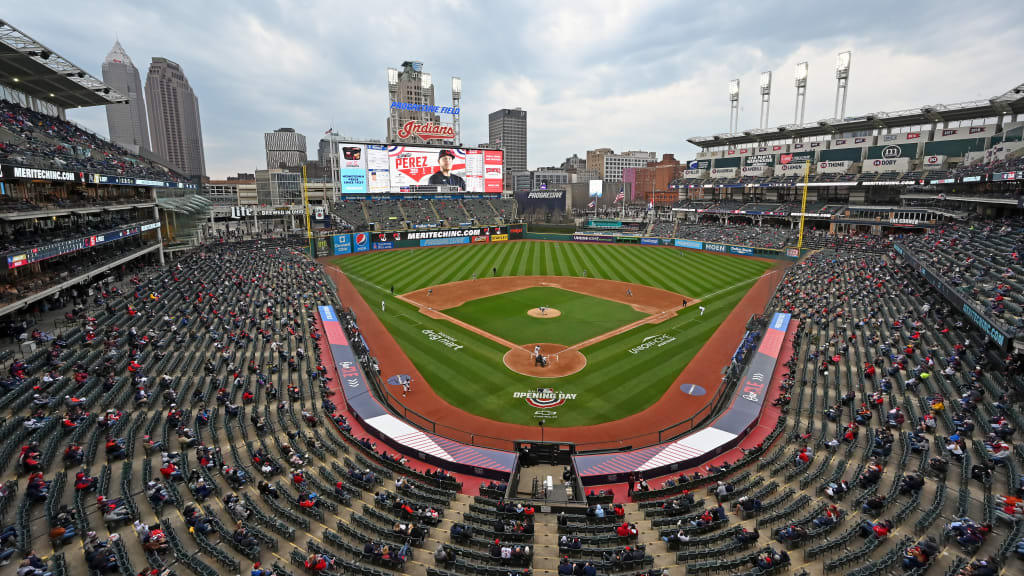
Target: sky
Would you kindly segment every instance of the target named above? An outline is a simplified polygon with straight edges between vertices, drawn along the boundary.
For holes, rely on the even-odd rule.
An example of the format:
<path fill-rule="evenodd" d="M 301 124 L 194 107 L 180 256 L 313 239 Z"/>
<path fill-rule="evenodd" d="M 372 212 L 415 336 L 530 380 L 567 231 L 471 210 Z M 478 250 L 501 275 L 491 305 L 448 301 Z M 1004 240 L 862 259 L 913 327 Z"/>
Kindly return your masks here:
<path fill-rule="evenodd" d="M 809 62 L 805 122 L 832 117 L 836 89 L 835 64 L 837 52 L 852 50 L 847 116 L 991 98 L 1024 82 L 1024 25 L 1024 2 L 866 1 L 853 2 L 763 1 L 759 2 L 555 1 L 394 0 L 387 2 L 253 0 L 150 2 L 50 0 L 43 5 L 12 1 L 4 7 L 2 18 L 98 78 L 103 60 L 118 38 L 144 78 L 150 61 L 158 55 L 180 63 L 199 100 L 208 176 L 216 179 L 265 167 L 263 133 L 289 126 L 306 135 L 309 155 L 315 160 L 318 139 L 331 127 L 346 137 L 385 139 L 388 104 L 386 69 L 416 59 L 433 75 L 437 105 L 450 105 L 450 76 L 462 77 L 462 141 L 467 147 L 488 141 L 487 114 L 501 108 L 523 107 L 528 113 L 528 167 L 559 165 L 566 157 L 600 147 L 673 153 L 680 160 L 692 158 L 697 149 L 685 140 L 729 131 L 728 83 L 740 78 L 740 129 L 759 126 L 759 73 L 774 71 L 769 126 L 794 122 L 794 68 L 799 61 Z M 106 111 L 98 107 L 69 111 L 68 117 L 106 136 Z"/>

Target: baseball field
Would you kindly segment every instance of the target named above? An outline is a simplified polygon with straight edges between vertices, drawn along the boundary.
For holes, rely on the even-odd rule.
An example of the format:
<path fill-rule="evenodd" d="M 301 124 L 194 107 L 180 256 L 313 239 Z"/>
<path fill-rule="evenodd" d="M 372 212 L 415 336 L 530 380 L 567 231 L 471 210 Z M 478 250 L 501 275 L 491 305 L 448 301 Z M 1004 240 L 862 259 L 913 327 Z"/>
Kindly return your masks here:
<path fill-rule="evenodd" d="M 517 424 L 534 424 L 540 414 L 550 426 L 581 426 L 617 420 L 645 409 L 659 399 L 755 282 L 770 268 L 771 262 L 664 247 L 521 241 L 476 245 L 372 252 L 337 258 L 334 262 L 346 275 L 426 382 L 414 382 L 414 388 L 428 385 L 450 405 L 484 418 Z M 533 352 L 539 348 L 547 366 L 540 366 Z"/>

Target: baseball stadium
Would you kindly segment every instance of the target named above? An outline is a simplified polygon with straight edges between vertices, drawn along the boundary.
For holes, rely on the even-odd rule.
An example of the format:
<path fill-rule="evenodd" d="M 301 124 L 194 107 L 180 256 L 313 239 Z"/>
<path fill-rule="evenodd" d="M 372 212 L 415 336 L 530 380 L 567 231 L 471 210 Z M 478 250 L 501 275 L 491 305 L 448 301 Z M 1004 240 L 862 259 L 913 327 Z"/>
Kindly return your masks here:
<path fill-rule="evenodd" d="M 994 87 L 991 98 L 888 112 L 847 114 L 842 81 L 833 118 L 795 123 L 722 133 L 688 138 L 697 151 L 686 161 L 592 150 L 577 168 L 512 171 L 513 146 L 463 146 L 459 121 L 434 121 L 461 113 L 461 78 L 452 79 L 452 106 L 403 97 L 407 83 L 428 88 L 429 76 L 418 61 L 388 71 L 387 140 L 325 137 L 327 166 L 271 167 L 271 147 L 294 137 L 292 128 L 266 134 L 268 167 L 247 178 L 214 182 L 184 167 L 188 155 L 123 145 L 66 119 L 67 109 L 131 105 L 107 70 L 127 60 L 118 40 L 98 79 L 7 21 L 0 21 L 0 223 L 5 263 L 0 304 L 0 573 L 27 576 L 131 575 L 614 576 L 895 574 L 1004 575 L 1024 573 L 1024 428 L 1024 344 L 1015 340 L 1024 323 L 1024 188 L 1024 85 Z M 156 57 L 149 74 L 183 75 L 179 64 Z M 849 73 L 850 52 L 840 54 L 837 78 Z M 490 120 L 515 121 L 522 111 L 508 109 Z"/>

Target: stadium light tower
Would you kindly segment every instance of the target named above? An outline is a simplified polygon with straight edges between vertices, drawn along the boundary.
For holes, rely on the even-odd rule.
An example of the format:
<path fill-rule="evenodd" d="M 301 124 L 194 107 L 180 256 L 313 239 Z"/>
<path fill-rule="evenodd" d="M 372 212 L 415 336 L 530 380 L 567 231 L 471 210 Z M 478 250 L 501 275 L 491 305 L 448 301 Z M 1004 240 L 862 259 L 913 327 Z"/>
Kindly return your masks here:
<path fill-rule="evenodd" d="M 739 107 L 738 103 L 739 99 L 740 83 L 739 79 L 730 80 L 729 87 L 730 111 L 730 126 L 729 130 L 730 134 L 734 133 L 738 128 L 738 117 Z"/>
<path fill-rule="evenodd" d="M 808 71 L 808 62 L 797 63 L 795 75 L 796 99 L 794 123 L 802 126 L 804 119 L 804 112 L 806 100 L 806 94 Z"/>
<path fill-rule="evenodd" d="M 768 122 L 770 103 L 770 98 L 772 75 L 771 71 L 761 72 L 760 80 L 761 108 L 759 126 L 761 128 L 767 128 Z"/>
<path fill-rule="evenodd" d="M 847 98 L 848 83 L 851 59 L 851 51 L 846 51 L 838 54 L 836 70 L 837 88 L 834 117 L 838 119 L 844 118 Z"/>
<path fill-rule="evenodd" d="M 398 84 L 399 74 L 397 68 L 388 68 L 387 72 L 389 99 L 389 118 L 390 116 L 388 141 L 392 143 L 395 139 L 394 135 L 398 122 L 397 109 L 392 105 L 397 102 L 398 92 Z"/>
<path fill-rule="evenodd" d="M 462 87 L 462 82 L 460 77 L 452 77 L 452 108 L 457 110 L 460 106 Z M 460 114 L 453 114 L 453 125 L 455 136 L 455 140 L 453 144 L 461 147 Z"/>

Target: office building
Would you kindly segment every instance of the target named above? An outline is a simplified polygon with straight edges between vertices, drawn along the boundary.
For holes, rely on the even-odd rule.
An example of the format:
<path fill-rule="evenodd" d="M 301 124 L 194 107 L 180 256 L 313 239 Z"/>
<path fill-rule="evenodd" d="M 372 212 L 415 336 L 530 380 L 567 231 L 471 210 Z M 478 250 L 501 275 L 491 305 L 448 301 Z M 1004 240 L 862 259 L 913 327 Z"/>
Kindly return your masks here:
<path fill-rule="evenodd" d="M 435 89 L 430 74 L 423 71 L 423 63 L 415 61 L 404 61 L 400 70 L 389 69 L 389 94 L 391 101 L 416 106 L 435 106 Z M 390 107 L 387 122 L 388 142 L 424 144 L 424 140 L 414 134 L 399 137 L 399 132 L 407 122 L 413 121 L 419 124 L 427 123 L 440 124 L 440 114 L 431 112 Z M 451 140 L 430 140 L 431 143 L 444 144 L 451 144 Z M 391 72 L 397 72 L 396 78 L 390 78 Z"/>
<path fill-rule="evenodd" d="M 132 153 L 150 149 L 150 141 L 143 90 L 139 72 L 121 45 L 117 40 L 102 64 L 102 75 L 104 83 L 121 94 L 128 100 L 128 104 L 106 104 L 109 137 L 111 141 L 124 147 Z"/>
<path fill-rule="evenodd" d="M 307 153 L 305 136 L 296 132 L 293 128 L 281 128 L 269 133 L 265 133 L 265 146 L 266 160 L 268 169 L 291 167 L 299 167 L 307 162 Z"/>
<path fill-rule="evenodd" d="M 157 57 L 151 61 L 145 86 L 145 97 L 151 136 L 152 151 L 186 175 L 198 179 L 205 176 L 205 159 L 198 101 L 180 65 L 165 58 Z"/>
<path fill-rule="evenodd" d="M 505 181 L 504 186 L 506 190 L 512 189 L 511 175 L 516 172 L 527 170 L 527 112 L 519 108 L 498 110 L 489 114 L 489 142 L 490 146 L 504 151 L 504 167 Z"/>

